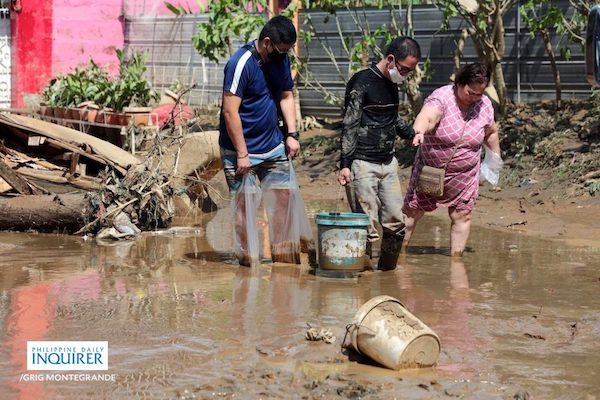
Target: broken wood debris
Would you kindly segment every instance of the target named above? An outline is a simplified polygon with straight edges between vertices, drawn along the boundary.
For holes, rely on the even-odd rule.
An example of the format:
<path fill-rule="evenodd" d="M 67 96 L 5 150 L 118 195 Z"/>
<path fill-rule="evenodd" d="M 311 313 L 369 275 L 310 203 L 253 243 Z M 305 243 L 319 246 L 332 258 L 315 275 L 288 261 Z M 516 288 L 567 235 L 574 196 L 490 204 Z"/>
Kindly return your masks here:
<path fill-rule="evenodd" d="M 121 174 L 125 174 L 130 165 L 134 165 L 140 163 L 139 159 L 122 149 L 103 140 L 79 131 L 59 125 L 24 116 L 12 114 L 0 114 L 0 127 L 9 127 L 28 142 L 31 136 L 41 136 L 47 138 L 43 143 L 62 150 L 66 150 L 77 153 L 92 160 L 112 167 L 118 170 Z M 41 141 L 37 146 L 41 145 Z"/>
<path fill-rule="evenodd" d="M 6 183 L 16 190 L 18 193 L 27 195 L 34 194 L 34 190 L 28 185 L 27 181 L 22 178 L 0 159 L 0 176 L 3 180 Z"/>
<path fill-rule="evenodd" d="M 61 184 L 69 184 L 77 188 L 85 190 L 99 190 L 101 187 L 101 180 L 93 177 L 85 176 L 85 174 L 73 173 L 67 168 L 56 165 L 42 159 L 30 157 L 25 154 L 6 147 L 0 144 L 0 162 L 9 168 L 11 172 L 30 185 L 35 183 L 31 181 L 26 181 L 22 178 L 34 178 L 34 181 L 43 181 Z M 9 185 L 21 194 L 41 194 L 33 190 L 29 192 L 25 192 L 21 191 L 16 187 L 11 184 Z"/>
<path fill-rule="evenodd" d="M 197 133 L 188 141 L 187 135 L 157 134 L 146 159 L 142 161 L 121 148 L 103 140 L 67 127 L 15 114 L 0 114 L 0 193 L 7 193 L 0 197 L 0 230 L 31 230 L 94 234 L 96 238 L 117 239 L 133 237 L 141 231 L 167 227 L 175 213 L 173 196 L 188 192 L 191 176 L 195 185 L 202 187 L 201 182 L 196 182 L 199 173 L 211 178 L 219 169 L 218 132 Z M 181 154 L 185 154 L 185 163 L 180 162 Z"/>

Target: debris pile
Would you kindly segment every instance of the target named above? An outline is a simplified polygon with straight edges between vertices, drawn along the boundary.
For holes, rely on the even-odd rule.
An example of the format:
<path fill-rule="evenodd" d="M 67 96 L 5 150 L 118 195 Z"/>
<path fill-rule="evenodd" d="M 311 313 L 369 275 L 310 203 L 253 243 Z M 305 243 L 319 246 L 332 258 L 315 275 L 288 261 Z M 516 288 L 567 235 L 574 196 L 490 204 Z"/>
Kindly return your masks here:
<path fill-rule="evenodd" d="M 147 154 L 139 158 L 110 143 L 90 135 L 67 127 L 16 114 L 0 114 L 0 230 L 29 230 L 87 234 L 93 234 L 100 238 L 118 239 L 135 235 L 142 231 L 168 227 L 175 213 L 174 197 L 188 187 L 203 181 L 202 171 L 209 165 L 215 167 L 218 156 L 217 132 L 205 132 L 188 135 L 186 129 L 158 132 Z M 186 153 L 184 144 L 193 143 L 191 136 L 202 142 L 202 152 L 188 155 L 187 160 L 180 160 L 182 153 Z"/>

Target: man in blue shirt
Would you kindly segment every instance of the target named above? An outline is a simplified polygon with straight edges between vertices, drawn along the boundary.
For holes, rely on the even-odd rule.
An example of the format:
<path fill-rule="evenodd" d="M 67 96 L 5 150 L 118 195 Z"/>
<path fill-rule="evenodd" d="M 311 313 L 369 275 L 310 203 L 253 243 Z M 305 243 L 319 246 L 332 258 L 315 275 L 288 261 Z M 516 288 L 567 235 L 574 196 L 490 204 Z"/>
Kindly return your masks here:
<path fill-rule="evenodd" d="M 267 181 L 270 189 L 284 189 L 275 191 L 276 203 L 282 212 L 276 212 L 274 216 L 285 219 L 289 196 L 290 172 L 290 159 L 298 155 L 300 150 L 299 135 L 296 128 L 295 105 L 292 89 L 293 85 L 288 54 L 297 39 L 296 30 L 291 20 L 283 16 L 276 16 L 267 22 L 261 31 L 258 40 L 245 45 L 232 56 L 225 66 L 219 140 L 226 179 L 232 195 L 239 189 L 244 175 L 252 171 L 257 175 L 263 186 Z M 245 205 L 238 207 L 236 214 L 236 234 L 241 243 L 242 252 L 238 256 L 241 265 L 250 265 L 256 260 L 250 260 L 247 253 L 247 243 Z M 286 220 L 269 222 L 275 230 L 286 225 Z M 283 120 L 285 129 L 279 126 L 279 113 Z M 272 259 L 276 262 L 277 251 L 272 251 Z"/>

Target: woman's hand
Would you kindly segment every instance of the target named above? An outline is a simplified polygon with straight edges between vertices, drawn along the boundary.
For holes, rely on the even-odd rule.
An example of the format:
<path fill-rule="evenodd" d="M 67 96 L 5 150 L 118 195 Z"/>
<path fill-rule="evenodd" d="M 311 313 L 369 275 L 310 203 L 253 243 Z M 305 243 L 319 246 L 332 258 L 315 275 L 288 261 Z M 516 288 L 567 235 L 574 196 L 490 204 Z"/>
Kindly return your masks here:
<path fill-rule="evenodd" d="M 423 143 L 425 133 L 429 133 L 433 131 L 441 119 L 442 117 L 442 112 L 437 108 L 429 105 L 425 105 L 417 116 L 414 122 L 413 127 L 415 131 L 415 136 L 413 139 L 413 145 L 418 146 Z"/>
<path fill-rule="evenodd" d="M 501 156 L 500 142 L 499 137 L 499 131 L 497 125 L 493 122 L 492 125 L 485 129 L 485 133 L 484 144 L 487 146 L 495 153 L 499 156 Z"/>
<path fill-rule="evenodd" d="M 412 142 L 413 146 L 418 146 L 423 143 L 424 139 L 424 133 L 420 132 L 416 132 Z"/>

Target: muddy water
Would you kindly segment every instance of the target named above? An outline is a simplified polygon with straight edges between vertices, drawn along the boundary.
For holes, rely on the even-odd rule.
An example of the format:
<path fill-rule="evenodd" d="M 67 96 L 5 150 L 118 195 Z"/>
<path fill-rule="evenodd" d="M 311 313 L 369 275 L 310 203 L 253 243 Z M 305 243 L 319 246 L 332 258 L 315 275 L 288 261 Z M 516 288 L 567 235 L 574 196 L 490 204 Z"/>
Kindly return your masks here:
<path fill-rule="evenodd" d="M 425 217 L 414 236 L 414 247 L 395 272 L 365 273 L 359 278 L 344 280 L 316 277 L 308 273 L 308 266 L 268 265 L 250 269 L 236 266 L 227 252 L 229 230 L 217 216 L 213 221 L 196 221 L 196 227 L 159 234 L 147 234 L 135 242 L 100 244 L 68 236 L 0 233 L 0 399 L 167 398 L 311 398 L 434 399 L 438 398 L 507 399 L 526 392 L 535 399 L 600 399 L 600 248 L 570 248 L 551 242 L 474 228 L 464 261 L 451 261 L 447 255 L 448 221 Z M 443 350 L 438 365 L 431 369 L 395 372 L 380 368 L 352 352 L 339 350 L 345 328 L 360 305 L 380 294 L 393 295 L 440 336 Z M 116 382 L 18 382 L 26 371 L 26 344 L 28 340 L 101 340 L 109 342 L 109 370 Z M 337 338 L 336 344 L 305 341 L 306 324 L 332 329 Z"/>

